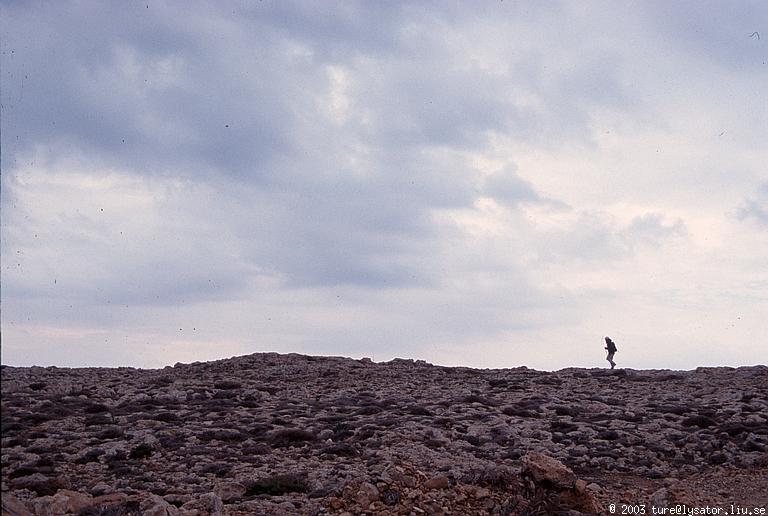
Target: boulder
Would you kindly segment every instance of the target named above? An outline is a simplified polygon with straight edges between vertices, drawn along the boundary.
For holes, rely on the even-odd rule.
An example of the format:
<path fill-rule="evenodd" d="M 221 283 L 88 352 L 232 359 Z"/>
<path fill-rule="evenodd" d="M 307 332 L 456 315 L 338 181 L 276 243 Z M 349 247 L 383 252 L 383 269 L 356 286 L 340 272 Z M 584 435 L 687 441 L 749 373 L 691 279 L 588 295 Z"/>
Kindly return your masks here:
<path fill-rule="evenodd" d="M 573 510 L 588 514 L 599 514 L 603 512 L 603 508 L 584 480 L 577 479 L 572 470 L 554 458 L 533 451 L 522 458 L 523 463 L 522 474 L 531 479 L 540 487 L 558 493 L 558 497 L 561 504 Z"/>
<path fill-rule="evenodd" d="M 51 497 L 44 498 L 51 498 L 50 504 L 51 508 L 59 514 L 77 513 L 80 511 L 93 505 L 93 498 L 90 494 L 67 490 L 59 490 L 56 494 Z"/>
<path fill-rule="evenodd" d="M 174 506 L 170 504 L 161 497 L 154 494 L 149 494 L 140 501 L 140 508 L 142 516 L 178 516 L 179 510 Z"/>
<path fill-rule="evenodd" d="M 532 452 L 523 457 L 522 462 L 522 474 L 529 477 L 537 484 L 545 484 L 557 488 L 569 489 L 574 487 L 576 481 L 576 477 L 572 470 L 557 460 L 553 458 L 537 452 Z"/>
<path fill-rule="evenodd" d="M 14 496 L 4 492 L 1 498 L 2 502 L 1 504 L 2 508 L 2 516 L 33 516 L 33 514 L 24 503 Z"/>
<path fill-rule="evenodd" d="M 230 503 L 242 498 L 246 491 L 246 487 L 242 484 L 237 482 L 225 482 L 227 483 L 222 483 L 217 486 L 214 492 L 224 503 Z"/>
<path fill-rule="evenodd" d="M 360 485 L 356 500 L 359 505 L 366 507 L 372 503 L 379 500 L 380 496 L 380 493 L 378 489 L 375 485 L 366 482 Z"/>
<path fill-rule="evenodd" d="M 212 492 L 210 492 L 202 495 L 182 505 L 181 509 L 184 511 L 197 510 L 200 516 L 218 516 L 223 514 L 223 510 L 224 508 L 222 500 L 218 495 Z"/>
<path fill-rule="evenodd" d="M 434 477 L 433 477 L 428 480 L 423 484 L 426 489 L 444 489 L 448 487 L 450 483 L 449 478 L 445 475 L 439 475 Z"/>

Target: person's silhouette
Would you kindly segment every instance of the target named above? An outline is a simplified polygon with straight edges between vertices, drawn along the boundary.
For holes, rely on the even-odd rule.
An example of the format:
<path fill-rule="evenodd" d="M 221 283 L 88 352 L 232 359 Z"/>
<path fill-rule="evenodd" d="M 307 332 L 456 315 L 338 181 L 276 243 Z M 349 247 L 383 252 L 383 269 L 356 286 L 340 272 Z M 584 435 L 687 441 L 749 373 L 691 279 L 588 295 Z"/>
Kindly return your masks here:
<path fill-rule="evenodd" d="M 611 365 L 611 369 L 614 369 L 616 364 L 613 360 L 614 355 L 617 351 L 616 345 L 610 338 L 606 336 L 605 339 L 606 346 L 605 349 L 609 352 L 606 359 Z"/>

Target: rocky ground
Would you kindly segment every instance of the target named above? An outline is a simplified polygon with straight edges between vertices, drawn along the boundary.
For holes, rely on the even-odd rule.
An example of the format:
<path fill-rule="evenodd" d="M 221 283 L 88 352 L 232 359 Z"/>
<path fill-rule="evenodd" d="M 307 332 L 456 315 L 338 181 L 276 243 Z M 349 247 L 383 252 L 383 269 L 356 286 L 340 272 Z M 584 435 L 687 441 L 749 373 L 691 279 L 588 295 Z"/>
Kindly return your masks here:
<path fill-rule="evenodd" d="M 694 371 L 651 371 L 578 369 L 544 372 L 523 368 L 488 370 L 435 366 L 419 361 L 396 359 L 389 362 L 267 353 L 205 363 L 181 364 L 159 370 L 89 368 L 79 369 L 2 367 L 2 514 L 159 515 L 228 514 L 608 514 L 611 504 L 646 504 L 646 514 L 654 507 L 768 507 L 768 367 L 700 368 Z"/>

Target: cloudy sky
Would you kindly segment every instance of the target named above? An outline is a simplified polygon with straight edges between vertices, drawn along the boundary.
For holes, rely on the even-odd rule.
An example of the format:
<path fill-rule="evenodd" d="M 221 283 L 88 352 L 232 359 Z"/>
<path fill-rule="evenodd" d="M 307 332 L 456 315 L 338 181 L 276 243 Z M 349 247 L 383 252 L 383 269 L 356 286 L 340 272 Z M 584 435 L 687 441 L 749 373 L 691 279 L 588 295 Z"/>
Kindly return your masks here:
<path fill-rule="evenodd" d="M 388 359 L 405 356 L 438 364 L 549 369 L 606 366 L 602 337 L 609 334 L 617 342 L 620 367 L 667 368 L 765 363 L 768 345 L 768 4 L 762 1 L 522 2 L 256 2 L 24 2 L 2 1 L 2 363 L 16 365 L 152 367 L 266 351 Z"/>

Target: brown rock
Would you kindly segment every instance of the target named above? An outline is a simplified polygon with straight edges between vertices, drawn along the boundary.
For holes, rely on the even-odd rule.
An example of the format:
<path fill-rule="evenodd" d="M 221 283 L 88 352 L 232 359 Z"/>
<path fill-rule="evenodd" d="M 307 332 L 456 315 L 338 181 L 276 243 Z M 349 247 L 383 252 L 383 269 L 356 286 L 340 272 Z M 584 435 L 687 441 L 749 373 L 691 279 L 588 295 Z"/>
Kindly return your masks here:
<path fill-rule="evenodd" d="M 425 489 L 444 489 L 449 487 L 450 483 L 449 478 L 444 475 L 439 475 L 428 479 L 424 484 Z"/>
<path fill-rule="evenodd" d="M 59 490 L 53 497 L 54 503 L 63 506 L 68 513 L 76 513 L 84 509 L 93 505 L 93 498 L 90 494 L 67 490 Z"/>
<path fill-rule="evenodd" d="M 116 505 L 124 503 L 128 498 L 127 494 L 121 493 L 110 493 L 93 498 L 93 505 L 98 506 L 105 506 Z"/>
<path fill-rule="evenodd" d="M 34 514 L 56 515 L 75 514 L 84 509 L 93 506 L 93 498 L 91 495 L 67 490 L 60 490 L 55 495 L 51 496 L 38 497 L 31 502 Z"/>
<path fill-rule="evenodd" d="M 560 495 L 560 502 L 571 509 L 579 511 L 588 514 L 603 514 L 604 510 L 602 506 L 597 500 L 591 491 L 586 489 L 582 491 L 578 491 L 574 488 L 569 490 L 564 490 Z"/>
<path fill-rule="evenodd" d="M 13 495 L 6 493 L 2 494 L 2 516 L 33 516 L 33 513 L 28 509 L 26 505 Z"/>
<path fill-rule="evenodd" d="M 559 461 L 553 458 L 537 452 L 532 452 L 523 457 L 522 462 L 522 474 L 531 477 L 535 483 L 548 484 L 554 487 L 568 489 L 573 488 L 576 481 L 576 477 L 573 471 Z"/>
<path fill-rule="evenodd" d="M 10 481 L 10 485 L 17 489 L 27 489 L 36 493 L 41 496 L 48 496 L 52 495 L 62 488 L 67 487 L 63 481 L 59 478 L 55 478 L 48 477 L 40 473 L 33 473 L 33 474 L 16 478 Z"/>
<path fill-rule="evenodd" d="M 379 500 L 380 494 L 378 488 L 374 485 L 370 483 L 364 483 L 359 486 L 359 491 L 355 499 L 360 506 L 366 507 L 372 503 Z"/>
<path fill-rule="evenodd" d="M 52 496 L 44 496 L 33 499 L 30 503 L 32 507 L 34 514 L 42 514 L 54 516 L 65 515 L 65 509 L 61 503 L 55 504 Z"/>
<path fill-rule="evenodd" d="M 174 506 L 165 501 L 161 496 L 150 494 L 144 497 L 140 502 L 140 508 L 142 516 L 178 516 L 179 510 Z"/>

